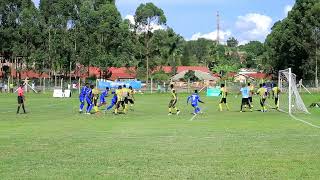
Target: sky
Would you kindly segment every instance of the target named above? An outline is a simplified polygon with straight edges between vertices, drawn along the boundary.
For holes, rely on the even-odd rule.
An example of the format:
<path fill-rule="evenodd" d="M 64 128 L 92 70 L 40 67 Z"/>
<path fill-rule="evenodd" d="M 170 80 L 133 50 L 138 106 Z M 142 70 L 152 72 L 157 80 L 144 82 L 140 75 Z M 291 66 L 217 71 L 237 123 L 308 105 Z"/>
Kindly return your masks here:
<path fill-rule="evenodd" d="M 230 37 L 235 37 L 242 45 L 253 40 L 257 40 L 263 42 L 268 34 L 269 34 L 274 23 L 285 18 L 295 2 L 295 0 L 116 0 L 117 7 L 123 18 L 127 18 L 133 21 L 133 16 L 137 7 L 142 3 L 151 2 L 163 10 L 167 18 L 167 26 L 171 27 L 179 34 L 188 40 L 195 40 L 199 38 L 203 38 L 215 40 L 217 36 L 217 24 L 216 17 L 217 11 L 219 11 L 220 17 L 220 38 L 223 43 Z M 39 4 L 39 0 L 34 0 L 35 4 Z M 156 25 L 156 29 L 163 28 Z"/>

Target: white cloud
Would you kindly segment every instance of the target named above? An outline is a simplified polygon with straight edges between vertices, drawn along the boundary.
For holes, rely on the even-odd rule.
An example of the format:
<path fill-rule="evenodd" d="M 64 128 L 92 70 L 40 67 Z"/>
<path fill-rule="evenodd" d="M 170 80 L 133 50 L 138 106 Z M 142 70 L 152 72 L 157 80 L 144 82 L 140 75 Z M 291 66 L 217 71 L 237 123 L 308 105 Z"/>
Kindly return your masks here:
<path fill-rule="evenodd" d="M 239 40 L 239 45 L 244 45 L 250 42 L 247 40 L 241 40 L 240 42 Z"/>
<path fill-rule="evenodd" d="M 247 42 L 253 40 L 258 40 L 263 41 L 270 32 L 271 31 L 272 23 L 273 22 L 271 17 L 264 15 L 256 13 L 250 13 L 243 16 L 238 16 L 238 18 L 236 22 L 236 27 L 239 32 L 241 32 L 239 36 L 240 40 L 240 42 Z"/>
<path fill-rule="evenodd" d="M 39 8 L 40 0 L 32 0 L 35 6 L 35 7 Z"/>
<path fill-rule="evenodd" d="M 153 32 L 157 30 L 166 29 L 166 27 L 159 25 L 155 24 L 151 24 L 152 33 Z M 135 25 L 135 20 L 133 15 L 126 15 L 124 19 L 128 19 L 129 20 L 131 24 Z M 143 33 L 143 30 L 142 31 Z"/>
<path fill-rule="evenodd" d="M 130 22 L 130 23 L 134 25 L 135 23 L 134 16 L 132 15 L 126 15 L 124 19 L 128 19 Z"/>
<path fill-rule="evenodd" d="M 212 40 L 216 40 L 217 38 L 217 30 L 215 30 L 215 31 L 203 34 L 201 33 L 197 33 L 193 35 L 192 36 L 190 40 L 196 40 L 200 38 L 202 38 Z M 230 30 L 225 31 L 221 30 L 219 34 L 219 37 L 221 42 L 225 42 L 226 41 L 228 37 L 230 37 L 232 33 L 231 32 Z"/>
<path fill-rule="evenodd" d="M 284 13 L 286 17 L 291 10 L 292 10 L 293 6 L 291 5 L 287 5 L 286 7 L 285 5 L 284 12 Z"/>

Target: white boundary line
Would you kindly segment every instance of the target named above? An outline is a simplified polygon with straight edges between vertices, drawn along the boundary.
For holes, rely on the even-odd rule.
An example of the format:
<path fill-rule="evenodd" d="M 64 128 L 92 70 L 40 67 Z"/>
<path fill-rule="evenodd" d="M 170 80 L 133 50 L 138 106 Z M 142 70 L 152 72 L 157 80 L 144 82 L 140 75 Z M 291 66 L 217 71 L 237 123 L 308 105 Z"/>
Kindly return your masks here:
<path fill-rule="evenodd" d="M 193 117 L 188 121 L 193 121 L 194 119 L 198 114 L 197 114 L 193 115 Z"/>
<path fill-rule="evenodd" d="M 297 121 L 299 121 L 312 127 L 320 129 L 320 126 L 318 126 L 304 120 L 298 118 L 291 114 L 288 114 L 288 113 L 284 111 L 279 109 L 279 111 L 283 113 L 287 113 L 291 118 Z M 273 107 L 268 104 L 267 105 L 268 107 L 273 108 Z"/>
<path fill-rule="evenodd" d="M 193 121 L 197 116 L 198 115 L 204 113 L 204 109 L 205 110 L 208 108 L 206 107 L 205 107 L 202 112 L 203 113 L 199 113 L 194 115 L 193 116 L 189 121 Z"/>
<path fill-rule="evenodd" d="M 320 129 L 320 126 L 315 125 L 311 123 L 298 118 L 291 114 L 289 114 L 290 117 L 297 121 L 299 121 L 315 128 L 316 128 Z"/>

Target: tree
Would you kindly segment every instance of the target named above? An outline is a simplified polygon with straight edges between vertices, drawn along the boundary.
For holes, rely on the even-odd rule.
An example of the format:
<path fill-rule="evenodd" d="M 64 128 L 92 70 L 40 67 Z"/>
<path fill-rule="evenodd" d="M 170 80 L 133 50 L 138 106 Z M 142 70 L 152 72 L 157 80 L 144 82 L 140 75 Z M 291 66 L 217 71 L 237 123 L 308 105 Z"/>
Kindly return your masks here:
<path fill-rule="evenodd" d="M 187 41 L 185 45 L 184 46 L 183 58 L 188 60 L 188 64 L 195 64 L 199 65 L 208 66 L 216 57 L 211 53 L 212 48 L 214 47 L 216 43 L 214 41 L 201 38 L 200 39 L 193 41 Z"/>
<path fill-rule="evenodd" d="M 244 45 L 239 46 L 240 51 L 245 52 L 245 61 L 246 67 L 251 68 L 261 68 L 265 67 L 263 65 L 262 58 L 263 55 L 266 51 L 264 44 L 258 41 L 250 41 L 250 42 Z"/>
<path fill-rule="evenodd" d="M 157 82 L 165 82 L 169 80 L 170 78 L 170 76 L 163 71 L 158 71 L 160 72 L 157 72 L 153 74 L 152 75 L 152 79 Z"/>
<path fill-rule="evenodd" d="M 199 78 L 195 75 L 195 71 L 189 70 L 184 76 L 184 80 L 188 81 L 189 80 L 193 82 L 198 81 L 199 81 Z"/>
<path fill-rule="evenodd" d="M 267 38 L 265 43 L 268 53 L 269 58 L 268 63 L 273 67 L 273 71 L 277 71 L 283 69 L 291 67 L 294 73 L 297 74 L 298 78 L 302 78 L 309 79 L 314 77 L 315 73 L 314 49 L 315 49 L 314 41 L 312 39 L 312 32 L 314 28 L 320 26 L 320 19 L 315 17 L 320 17 L 320 4 L 318 0 L 297 0 L 295 5 L 288 15 L 286 19 L 278 22 L 273 26 L 271 34 Z"/>
<path fill-rule="evenodd" d="M 134 20 L 135 18 L 135 30 L 137 33 L 141 33 L 143 34 L 145 39 L 144 44 L 145 48 L 146 68 L 147 69 L 146 76 L 146 83 L 148 84 L 149 77 L 149 73 L 150 43 L 150 38 L 151 40 L 153 34 L 152 31 L 154 30 L 154 26 L 158 26 L 165 25 L 167 20 L 164 14 L 163 10 L 157 7 L 152 3 L 147 3 L 145 4 L 140 4 L 135 13 Z"/>
<path fill-rule="evenodd" d="M 227 45 L 228 47 L 232 47 L 233 48 L 238 46 L 238 40 L 233 37 L 230 37 L 227 41 Z"/>
<path fill-rule="evenodd" d="M 165 30 L 160 30 L 154 31 L 154 34 L 150 42 L 150 56 L 154 59 L 150 64 L 152 69 L 155 67 L 163 65 L 168 65 L 172 66 L 173 72 L 171 73 L 175 74 L 176 72 L 175 73 L 176 66 L 180 64 L 180 59 L 182 55 L 182 48 L 183 38 L 179 35 L 174 32 L 173 29 L 169 28 Z"/>

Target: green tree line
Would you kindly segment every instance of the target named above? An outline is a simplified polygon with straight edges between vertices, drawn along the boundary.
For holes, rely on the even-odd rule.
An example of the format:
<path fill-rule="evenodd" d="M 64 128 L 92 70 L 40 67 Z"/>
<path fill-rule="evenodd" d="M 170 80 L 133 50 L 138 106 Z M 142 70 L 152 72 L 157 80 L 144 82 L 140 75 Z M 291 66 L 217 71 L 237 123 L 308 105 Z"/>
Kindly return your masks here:
<path fill-rule="evenodd" d="M 172 66 L 174 71 L 178 65 L 196 65 L 207 66 L 214 72 L 223 75 L 231 71 L 237 71 L 240 67 L 254 68 L 267 72 L 273 73 L 280 69 L 292 67 L 298 76 L 309 78 L 315 75 L 315 50 L 316 45 L 314 31 L 315 27 L 319 27 L 320 3 L 316 0 L 298 0 L 286 19 L 276 23 L 272 29 L 272 33 L 267 37 L 266 42 L 253 41 L 241 46 L 234 37 L 230 37 L 225 44 L 218 44 L 213 40 L 202 39 L 187 41 L 166 24 L 167 19 L 163 10 L 151 3 L 146 3 L 138 6 L 134 15 L 134 23 L 122 18 L 115 4 L 115 0 L 62 0 L 58 1 L 48 0 L 41 0 L 38 8 L 31 0 L 1 0 L 0 5 L 0 53 L 9 54 L 7 58 L 23 57 L 18 62 L 26 65 L 25 69 L 32 69 L 39 72 L 46 72 L 53 76 L 58 74 L 67 75 L 77 68 L 76 64 L 80 64 L 85 67 L 94 66 L 104 69 L 111 66 L 120 67 L 138 67 L 138 74 L 140 79 L 149 79 L 155 67 L 160 66 Z M 163 28 L 154 29 L 155 26 Z M 108 72 L 102 75 L 107 76 Z"/>

